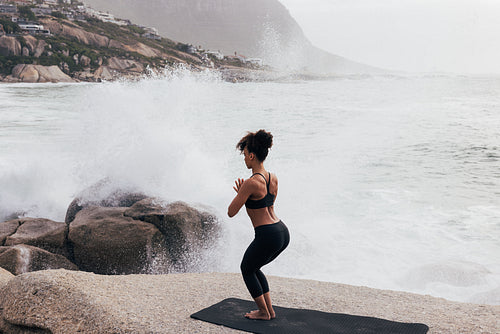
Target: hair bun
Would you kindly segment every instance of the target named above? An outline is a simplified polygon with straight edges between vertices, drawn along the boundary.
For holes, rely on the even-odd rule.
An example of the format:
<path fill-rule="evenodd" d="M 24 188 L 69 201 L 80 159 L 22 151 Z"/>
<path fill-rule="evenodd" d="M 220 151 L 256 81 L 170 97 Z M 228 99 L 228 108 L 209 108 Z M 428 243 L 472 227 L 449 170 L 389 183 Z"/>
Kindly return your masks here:
<path fill-rule="evenodd" d="M 255 133 L 255 140 L 262 145 L 267 148 L 271 148 L 273 144 L 273 137 L 271 133 L 266 131 L 262 129 Z"/>

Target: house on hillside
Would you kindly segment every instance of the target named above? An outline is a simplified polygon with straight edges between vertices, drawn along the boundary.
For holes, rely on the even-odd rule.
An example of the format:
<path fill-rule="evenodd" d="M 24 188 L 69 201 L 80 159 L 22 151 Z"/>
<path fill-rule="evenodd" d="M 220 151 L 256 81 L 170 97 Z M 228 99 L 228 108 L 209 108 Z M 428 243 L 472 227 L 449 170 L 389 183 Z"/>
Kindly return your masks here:
<path fill-rule="evenodd" d="M 145 31 L 146 32 L 142 34 L 142 37 L 144 37 L 156 40 L 161 40 L 161 36 L 159 34 L 157 29 L 152 27 L 143 27 L 143 28 Z"/>
<path fill-rule="evenodd" d="M 224 59 L 224 55 L 219 51 L 207 51 L 206 53 L 207 55 L 211 55 L 215 57 L 215 58 L 219 60 L 223 60 Z"/>
<path fill-rule="evenodd" d="M 187 46 L 187 53 L 192 54 L 194 54 L 198 52 L 198 51 L 196 47 L 190 44 L 188 45 Z"/>
<path fill-rule="evenodd" d="M 50 8 L 36 7 L 31 9 L 35 16 L 46 16 L 51 14 L 53 10 Z"/>
<path fill-rule="evenodd" d="M 17 13 L 17 6 L 12 4 L 0 4 L 0 13 L 13 14 Z"/>
<path fill-rule="evenodd" d="M 9 2 L 13 2 L 17 4 L 24 5 L 29 5 L 33 4 L 34 1 L 30 0 L 12 0 Z"/>
<path fill-rule="evenodd" d="M 45 26 L 30 22 L 25 22 L 23 23 L 18 23 L 19 26 L 24 33 L 33 34 L 37 34 L 50 35 L 50 31 L 48 29 L 44 29 L 44 27 Z"/>

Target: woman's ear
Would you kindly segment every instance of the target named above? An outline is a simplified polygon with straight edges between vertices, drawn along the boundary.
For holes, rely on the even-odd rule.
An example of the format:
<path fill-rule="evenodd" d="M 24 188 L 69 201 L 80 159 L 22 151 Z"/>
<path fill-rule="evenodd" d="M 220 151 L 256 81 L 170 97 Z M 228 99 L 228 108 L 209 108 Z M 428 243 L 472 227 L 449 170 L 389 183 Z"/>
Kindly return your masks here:
<path fill-rule="evenodd" d="M 249 159 L 252 160 L 254 160 L 255 156 L 255 154 L 254 153 L 250 153 L 249 155 Z"/>

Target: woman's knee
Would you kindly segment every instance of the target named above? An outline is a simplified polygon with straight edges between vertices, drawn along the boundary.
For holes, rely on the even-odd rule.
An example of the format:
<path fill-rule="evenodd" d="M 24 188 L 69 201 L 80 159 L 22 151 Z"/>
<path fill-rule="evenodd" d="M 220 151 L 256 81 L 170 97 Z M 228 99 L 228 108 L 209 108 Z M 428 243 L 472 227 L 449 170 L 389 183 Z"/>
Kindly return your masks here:
<path fill-rule="evenodd" d="M 241 262 L 240 267 L 241 273 L 244 275 L 252 274 L 250 273 L 252 272 L 247 263 L 243 262 Z"/>

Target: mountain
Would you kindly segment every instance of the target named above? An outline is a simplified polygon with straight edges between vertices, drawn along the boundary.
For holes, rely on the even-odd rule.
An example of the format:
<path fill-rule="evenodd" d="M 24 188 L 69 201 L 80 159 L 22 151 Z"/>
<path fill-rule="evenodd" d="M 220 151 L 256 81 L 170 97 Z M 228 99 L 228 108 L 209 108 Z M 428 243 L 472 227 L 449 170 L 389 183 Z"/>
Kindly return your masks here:
<path fill-rule="evenodd" d="M 83 0 L 96 9 L 109 12 L 123 19 L 129 19 L 136 23 L 157 28 L 160 34 L 171 39 L 213 50 L 219 50 L 228 56 L 235 53 L 246 56 L 262 58 L 266 64 L 282 70 L 321 73 L 348 73 L 373 72 L 378 70 L 372 67 L 354 62 L 336 55 L 330 54 L 312 45 L 305 36 L 302 30 L 286 8 L 277 0 L 148 0 Z"/>

